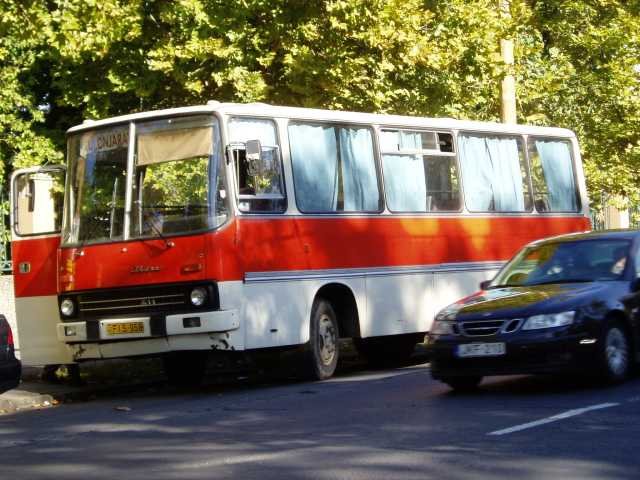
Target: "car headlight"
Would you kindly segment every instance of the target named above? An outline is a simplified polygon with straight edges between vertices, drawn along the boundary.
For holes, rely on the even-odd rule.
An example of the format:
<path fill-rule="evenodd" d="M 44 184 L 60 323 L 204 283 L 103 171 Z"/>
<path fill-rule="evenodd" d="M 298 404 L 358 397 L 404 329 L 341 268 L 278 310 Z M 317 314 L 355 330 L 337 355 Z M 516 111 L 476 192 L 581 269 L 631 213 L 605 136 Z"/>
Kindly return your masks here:
<path fill-rule="evenodd" d="M 191 291 L 190 296 L 190 300 L 193 306 L 199 307 L 203 305 L 206 301 L 207 297 L 207 293 L 205 288 L 201 287 L 196 287 Z"/>
<path fill-rule="evenodd" d="M 522 330 L 531 330 L 565 326 L 573 323 L 575 315 L 575 311 L 560 312 L 562 313 L 536 315 L 528 318 L 522 328 Z"/>
<path fill-rule="evenodd" d="M 457 333 L 456 322 L 440 320 L 436 320 L 433 324 L 430 333 L 434 335 L 456 335 Z"/>
<path fill-rule="evenodd" d="M 60 311 L 63 317 L 70 317 L 74 315 L 75 311 L 75 305 L 74 301 L 70 298 L 66 298 L 61 301 L 60 306 Z"/>

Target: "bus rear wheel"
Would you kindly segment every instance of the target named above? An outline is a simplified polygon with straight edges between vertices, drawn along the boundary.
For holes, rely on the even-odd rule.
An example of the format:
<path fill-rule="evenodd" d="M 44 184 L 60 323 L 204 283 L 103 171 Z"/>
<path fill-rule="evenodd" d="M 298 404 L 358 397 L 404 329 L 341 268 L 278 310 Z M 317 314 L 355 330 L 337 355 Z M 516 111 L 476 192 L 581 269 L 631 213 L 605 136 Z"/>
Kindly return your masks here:
<path fill-rule="evenodd" d="M 339 333 L 337 320 L 335 312 L 330 302 L 322 298 L 317 298 L 314 302 L 311 315 L 310 324 L 310 338 L 305 350 L 306 377 L 316 380 L 322 380 L 330 378 L 334 373 L 337 366 L 339 355 Z"/>
<path fill-rule="evenodd" d="M 169 384 L 180 387 L 195 387 L 200 385 L 203 381 L 206 368 L 208 351 L 181 351 L 179 352 L 173 352 L 166 354 L 162 357 L 163 365 L 163 369 Z"/>

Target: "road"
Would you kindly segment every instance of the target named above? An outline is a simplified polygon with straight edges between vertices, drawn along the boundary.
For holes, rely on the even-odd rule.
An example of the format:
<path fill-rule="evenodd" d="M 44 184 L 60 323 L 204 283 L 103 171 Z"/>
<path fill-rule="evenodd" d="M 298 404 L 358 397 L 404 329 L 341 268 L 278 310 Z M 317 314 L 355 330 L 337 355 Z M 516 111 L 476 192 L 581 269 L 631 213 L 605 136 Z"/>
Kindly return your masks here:
<path fill-rule="evenodd" d="M 428 364 L 380 371 L 352 371 L 322 383 L 283 382 L 266 385 L 244 384 L 219 385 L 188 393 L 163 390 L 100 399 L 0 417 L 0 471 L 3 479 L 63 478 L 68 479 L 213 479 L 217 478 L 260 479 L 483 479 L 508 478 L 533 479 L 637 479 L 640 471 L 640 378 L 617 387 L 599 388 L 563 379 L 531 377 L 487 378 L 479 392 L 463 395 L 451 393 L 447 387 L 430 379 Z"/>

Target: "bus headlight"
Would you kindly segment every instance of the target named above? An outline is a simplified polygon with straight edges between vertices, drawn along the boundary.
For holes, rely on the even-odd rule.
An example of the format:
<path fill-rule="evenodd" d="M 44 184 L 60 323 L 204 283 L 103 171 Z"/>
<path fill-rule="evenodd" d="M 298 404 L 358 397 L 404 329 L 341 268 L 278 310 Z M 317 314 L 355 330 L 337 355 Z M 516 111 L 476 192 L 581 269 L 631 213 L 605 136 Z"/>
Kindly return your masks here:
<path fill-rule="evenodd" d="M 207 298 L 207 293 L 205 288 L 201 287 L 196 287 L 191 291 L 190 296 L 190 300 L 193 306 L 200 307 L 206 302 Z"/>
<path fill-rule="evenodd" d="M 65 317 L 70 317 L 74 315 L 76 310 L 75 303 L 71 298 L 66 298 L 61 301 L 60 306 L 60 313 Z"/>

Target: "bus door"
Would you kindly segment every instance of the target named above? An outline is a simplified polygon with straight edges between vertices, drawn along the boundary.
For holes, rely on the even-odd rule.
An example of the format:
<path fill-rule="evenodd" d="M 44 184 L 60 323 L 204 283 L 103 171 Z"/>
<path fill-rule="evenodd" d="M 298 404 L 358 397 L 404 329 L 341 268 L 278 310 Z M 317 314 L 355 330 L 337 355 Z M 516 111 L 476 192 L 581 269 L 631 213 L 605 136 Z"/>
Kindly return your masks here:
<path fill-rule="evenodd" d="M 58 246 L 59 248 L 63 207 L 65 172 L 64 166 L 50 166 L 25 169 L 14 172 L 11 182 L 11 212 L 12 252 L 17 332 L 17 344 L 22 362 L 27 365 L 40 365 L 73 363 L 72 357 L 65 344 L 57 339 L 56 325 L 60 322 L 58 311 L 57 290 Z"/>

